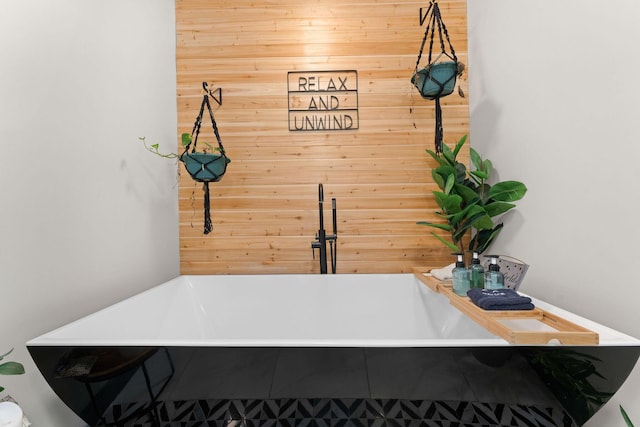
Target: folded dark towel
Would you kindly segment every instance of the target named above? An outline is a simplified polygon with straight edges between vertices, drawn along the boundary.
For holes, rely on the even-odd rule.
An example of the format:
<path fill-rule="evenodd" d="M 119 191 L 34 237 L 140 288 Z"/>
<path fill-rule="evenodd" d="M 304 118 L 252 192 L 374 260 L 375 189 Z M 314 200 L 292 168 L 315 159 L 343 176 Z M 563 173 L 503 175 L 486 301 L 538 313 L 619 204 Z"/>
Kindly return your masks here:
<path fill-rule="evenodd" d="M 479 307 L 486 310 L 531 310 L 536 307 L 532 303 L 530 298 L 519 295 L 516 291 L 507 288 L 495 290 L 473 288 L 466 293 L 474 303 Z"/>

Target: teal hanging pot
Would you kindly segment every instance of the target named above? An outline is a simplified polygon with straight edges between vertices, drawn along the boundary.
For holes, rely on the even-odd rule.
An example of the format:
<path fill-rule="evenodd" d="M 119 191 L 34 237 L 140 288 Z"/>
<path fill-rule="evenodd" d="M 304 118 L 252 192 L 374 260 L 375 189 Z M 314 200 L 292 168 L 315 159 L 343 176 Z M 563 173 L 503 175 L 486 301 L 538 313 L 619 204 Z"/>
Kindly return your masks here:
<path fill-rule="evenodd" d="M 194 181 L 205 182 L 217 182 L 221 180 L 226 170 L 227 165 L 230 161 L 230 159 L 224 155 L 219 154 L 203 153 L 198 152 L 194 153 L 185 153 L 181 156 L 181 160 L 184 164 L 186 169 Z"/>
<path fill-rule="evenodd" d="M 457 62 L 453 61 L 446 61 L 431 64 L 416 71 L 412 76 L 411 81 L 418 90 L 423 98 L 433 100 L 451 94 L 454 90 L 456 84 L 457 68 Z"/>

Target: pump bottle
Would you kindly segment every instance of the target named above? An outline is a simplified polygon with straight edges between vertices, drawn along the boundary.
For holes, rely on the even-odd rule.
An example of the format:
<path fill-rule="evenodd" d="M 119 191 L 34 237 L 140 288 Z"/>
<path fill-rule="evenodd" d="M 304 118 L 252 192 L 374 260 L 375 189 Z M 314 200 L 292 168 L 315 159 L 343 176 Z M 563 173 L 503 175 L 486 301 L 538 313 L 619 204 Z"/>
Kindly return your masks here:
<path fill-rule="evenodd" d="M 498 256 L 494 255 L 490 255 L 490 262 L 489 269 L 485 273 L 484 285 L 485 289 L 491 289 L 491 290 L 504 288 L 504 275 L 500 272 L 500 268 L 497 262 Z"/>
<path fill-rule="evenodd" d="M 485 273 L 484 269 L 481 264 L 477 252 L 473 252 L 473 256 L 472 261 L 470 268 L 470 288 L 476 288 L 480 289 L 484 288 L 484 279 Z"/>
<path fill-rule="evenodd" d="M 454 254 L 457 256 L 457 260 L 456 265 L 452 271 L 452 275 L 453 289 L 454 293 L 461 296 L 466 296 L 467 292 L 470 288 L 470 284 L 469 271 L 465 266 L 463 258 L 463 254 Z"/>

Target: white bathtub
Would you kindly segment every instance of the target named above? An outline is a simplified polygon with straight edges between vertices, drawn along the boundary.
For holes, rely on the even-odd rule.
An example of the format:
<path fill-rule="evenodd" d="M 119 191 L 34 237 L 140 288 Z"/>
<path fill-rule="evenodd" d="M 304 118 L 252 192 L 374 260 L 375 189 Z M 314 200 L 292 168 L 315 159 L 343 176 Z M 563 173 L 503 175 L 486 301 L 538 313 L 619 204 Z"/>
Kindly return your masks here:
<path fill-rule="evenodd" d="M 182 276 L 33 340 L 30 345 L 127 345 L 284 346 L 422 346 L 445 345 L 454 340 L 456 345 L 506 345 L 504 341 L 492 335 L 449 305 L 445 297 L 434 293 L 418 281 L 413 274 L 365 275 L 348 275 Z"/>
<path fill-rule="evenodd" d="M 560 390 L 546 383 L 557 372 L 547 372 L 536 359 L 569 357 L 594 366 L 593 387 L 614 394 L 638 360 L 640 341 L 535 299 L 534 304 L 600 334 L 600 345 L 583 347 L 549 346 L 514 346 L 491 334 L 451 306 L 446 297 L 432 292 L 412 274 L 346 274 L 342 275 L 282 275 L 182 276 L 27 342 L 27 346 L 44 377 L 63 400 L 92 426 L 129 411 L 135 425 L 160 424 L 151 417 L 171 416 L 166 408 L 179 402 L 217 402 L 228 409 L 214 415 L 223 420 L 248 420 L 247 403 L 279 410 L 261 410 L 257 416 L 280 422 L 283 400 L 313 407 L 328 399 L 332 404 L 373 407 L 382 401 L 405 406 L 394 417 L 406 421 L 408 412 L 424 421 L 434 411 L 406 410 L 407 404 L 440 405 L 445 401 L 465 405 L 466 410 L 439 416 L 454 422 L 468 422 L 480 404 L 483 414 L 504 414 L 506 408 L 532 408 L 526 416 L 513 412 L 509 421 L 539 417 L 543 407 L 546 425 L 565 425 L 567 416 L 577 425 L 587 420 L 606 400 L 585 408 L 580 406 L 590 397 L 578 390 Z M 295 411 L 286 417 L 295 424 L 303 424 L 302 419 L 319 419 L 320 413 Z M 391 416 L 381 409 L 372 412 L 367 409 L 358 413 L 363 420 Z M 195 404 L 189 416 L 200 416 L 204 421 L 219 420 Z M 577 404 L 567 406 L 567 392 Z M 332 417 L 327 423 L 335 423 L 337 413 L 329 411 Z M 82 365 L 88 356 L 96 365 Z M 101 398 L 94 396 L 94 389 L 104 392 Z M 102 362 L 115 357 L 112 367 Z M 143 373 L 147 374 L 148 386 L 144 387 Z M 256 417 L 257 424 L 266 423 L 265 419 Z"/>

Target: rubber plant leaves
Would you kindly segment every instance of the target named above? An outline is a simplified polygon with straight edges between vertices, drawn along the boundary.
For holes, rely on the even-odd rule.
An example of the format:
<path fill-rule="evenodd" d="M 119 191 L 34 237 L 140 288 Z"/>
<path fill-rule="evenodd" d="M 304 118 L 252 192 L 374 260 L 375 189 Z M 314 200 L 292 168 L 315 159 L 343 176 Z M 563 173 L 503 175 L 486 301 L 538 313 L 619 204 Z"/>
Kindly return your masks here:
<path fill-rule="evenodd" d="M 425 150 L 438 164 L 432 171 L 432 177 L 440 191 L 432 191 L 440 210 L 435 213 L 442 221 L 434 222 L 421 221 L 417 223 L 449 232 L 449 238 L 445 238 L 440 233 L 432 232 L 432 235 L 456 253 L 464 251 L 465 237 L 471 232 L 467 251 L 482 253 L 492 244 L 503 229 L 504 224 L 500 222 L 496 223 L 496 219 L 516 206 L 514 202 L 523 198 L 527 190 L 523 183 L 516 181 L 506 181 L 489 184 L 493 168 L 492 162 L 481 157 L 477 151 L 470 147 L 470 159 L 474 169 L 469 169 L 456 159 L 467 140 L 466 134 L 458 141 L 453 150 L 443 143 L 443 153 L 438 154 L 429 149 Z"/>
<path fill-rule="evenodd" d="M 620 410 L 627 427 L 634 427 L 634 426 L 628 415 L 624 409 L 620 404 L 619 407 Z"/>

